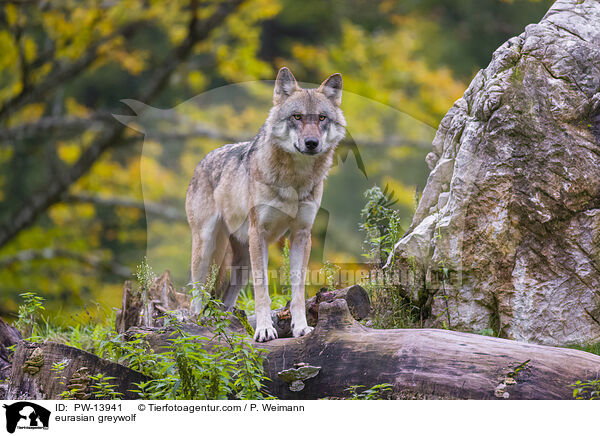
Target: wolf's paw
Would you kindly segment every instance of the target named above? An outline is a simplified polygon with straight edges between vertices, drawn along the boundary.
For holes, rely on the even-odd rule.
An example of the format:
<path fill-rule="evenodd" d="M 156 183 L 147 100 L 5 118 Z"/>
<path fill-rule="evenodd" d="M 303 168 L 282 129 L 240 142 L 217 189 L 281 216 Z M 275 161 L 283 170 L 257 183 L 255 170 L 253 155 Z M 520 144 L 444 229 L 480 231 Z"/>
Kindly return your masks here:
<path fill-rule="evenodd" d="M 256 328 L 254 336 L 254 340 L 258 342 L 265 342 L 274 339 L 278 338 L 277 332 L 275 328 L 271 325 L 267 326 L 264 326 L 260 328 Z"/>
<path fill-rule="evenodd" d="M 294 327 L 292 333 L 293 333 L 293 337 L 298 337 L 306 335 L 313 331 L 314 328 L 309 326 L 302 326 L 298 327 Z"/>

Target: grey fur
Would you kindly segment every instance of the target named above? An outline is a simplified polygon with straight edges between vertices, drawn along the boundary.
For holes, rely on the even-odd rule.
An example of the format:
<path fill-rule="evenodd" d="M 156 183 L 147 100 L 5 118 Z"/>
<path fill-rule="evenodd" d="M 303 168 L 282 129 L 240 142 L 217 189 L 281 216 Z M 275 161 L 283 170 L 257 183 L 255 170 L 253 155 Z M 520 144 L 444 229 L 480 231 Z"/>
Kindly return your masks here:
<path fill-rule="evenodd" d="M 205 282 L 211 263 L 220 267 L 221 298 L 228 307 L 233 306 L 240 291 L 246 283 L 241 270 L 251 264 L 254 281 L 257 318 L 256 341 L 271 340 L 277 336 L 270 320 L 270 303 L 266 278 L 267 244 L 276 240 L 290 229 L 292 242 L 291 256 L 292 270 L 302 278 L 301 283 L 292 283 L 292 322 L 295 337 L 306 334 L 312 329 L 306 325 L 304 309 L 304 276 L 310 248 L 310 230 L 321 201 L 323 182 L 332 164 L 334 150 L 345 133 L 345 120 L 339 105 L 341 101 L 342 80 L 339 74 L 332 75 L 316 89 L 301 89 L 288 68 L 281 68 L 275 83 L 273 99 L 274 104 L 264 125 L 251 141 L 226 145 L 211 152 L 199 163 L 191 180 L 186 199 L 186 211 L 192 234 L 192 282 Z"/>

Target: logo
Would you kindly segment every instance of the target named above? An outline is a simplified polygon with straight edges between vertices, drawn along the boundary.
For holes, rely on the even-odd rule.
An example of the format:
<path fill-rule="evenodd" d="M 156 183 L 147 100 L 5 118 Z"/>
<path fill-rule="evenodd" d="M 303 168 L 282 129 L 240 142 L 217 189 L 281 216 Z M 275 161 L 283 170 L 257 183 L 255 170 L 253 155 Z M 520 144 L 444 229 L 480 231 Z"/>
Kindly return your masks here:
<path fill-rule="evenodd" d="M 17 402 L 10 405 L 2 405 L 6 410 L 6 428 L 9 433 L 14 433 L 16 428 L 23 429 L 48 429 L 49 421 L 51 412 L 43 407 L 31 402 L 21 401 L 23 402 Z"/>

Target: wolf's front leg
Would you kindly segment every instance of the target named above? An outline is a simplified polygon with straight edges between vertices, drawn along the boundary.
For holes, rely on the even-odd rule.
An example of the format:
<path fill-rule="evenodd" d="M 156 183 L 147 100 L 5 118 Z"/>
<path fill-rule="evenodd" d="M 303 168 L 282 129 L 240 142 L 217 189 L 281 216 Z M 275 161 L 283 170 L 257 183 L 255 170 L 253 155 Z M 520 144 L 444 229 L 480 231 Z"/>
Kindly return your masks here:
<path fill-rule="evenodd" d="M 306 273 L 311 247 L 311 240 L 310 229 L 301 229 L 297 230 L 292 230 L 292 235 L 290 254 L 290 273 L 292 284 L 292 299 L 290 307 L 292 319 L 291 323 L 293 336 L 297 337 L 305 335 L 311 332 L 314 328 L 307 326 L 305 302 L 305 281 Z"/>
<path fill-rule="evenodd" d="M 256 327 L 254 337 L 255 341 L 260 342 L 265 342 L 279 337 L 272 323 L 271 314 L 271 302 L 268 292 L 268 278 L 267 274 L 268 256 L 268 248 L 265 236 L 251 220 L 249 231 L 249 248 L 253 280 L 255 299 Z"/>

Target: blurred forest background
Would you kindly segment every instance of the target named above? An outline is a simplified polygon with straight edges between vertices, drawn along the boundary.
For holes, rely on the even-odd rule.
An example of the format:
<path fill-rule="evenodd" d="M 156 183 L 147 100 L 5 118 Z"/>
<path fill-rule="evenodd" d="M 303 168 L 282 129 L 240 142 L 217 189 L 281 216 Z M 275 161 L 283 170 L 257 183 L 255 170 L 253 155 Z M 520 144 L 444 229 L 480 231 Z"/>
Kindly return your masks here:
<path fill-rule="evenodd" d="M 68 323 L 120 306 L 123 279 L 130 278 L 146 255 L 155 272 L 170 268 L 179 287 L 186 284 L 189 261 L 189 233 L 182 205 L 190 175 L 202 156 L 220 144 L 254 135 L 266 117 L 270 104 L 272 82 L 280 66 L 289 66 L 299 81 L 317 84 L 334 71 L 343 73 L 345 94 L 342 107 L 348 118 L 348 138 L 340 149 L 339 160 L 327 182 L 322 212 L 314 232 L 311 265 L 316 270 L 324 260 L 342 264 L 361 261 L 360 211 L 364 204 L 363 190 L 375 184 L 392 189 L 403 224 L 407 225 L 429 173 L 424 161 L 439 121 L 478 71 L 488 63 L 495 48 L 541 18 L 552 2 L 547 0 L 400 0 L 396 1 L 256 0 L 22 0 L 0 2 L 0 317 L 14 317 L 23 292 L 35 292 L 45 297 L 47 312 Z M 271 251 L 271 268 L 282 264 L 282 243 Z"/>

